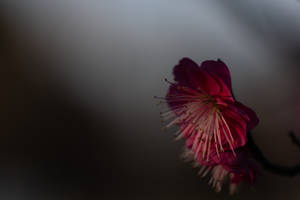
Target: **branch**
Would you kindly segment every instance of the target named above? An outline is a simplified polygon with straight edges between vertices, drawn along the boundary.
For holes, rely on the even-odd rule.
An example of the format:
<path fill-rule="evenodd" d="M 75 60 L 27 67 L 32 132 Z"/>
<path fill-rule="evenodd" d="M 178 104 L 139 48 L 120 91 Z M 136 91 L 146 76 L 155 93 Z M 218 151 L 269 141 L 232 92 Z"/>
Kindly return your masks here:
<path fill-rule="evenodd" d="M 247 146 L 251 152 L 252 152 L 254 157 L 264 168 L 265 169 L 273 173 L 284 176 L 288 176 L 292 177 L 298 175 L 300 172 L 300 165 L 290 166 L 284 166 L 275 164 L 268 160 L 263 153 L 255 143 L 250 132 L 248 134 L 248 141 Z M 300 146 L 299 140 L 295 137 L 295 136 L 292 132 L 289 134 L 292 140 L 295 144 Z"/>
<path fill-rule="evenodd" d="M 299 140 L 291 130 L 289 133 L 289 137 L 290 136 L 292 142 L 299 147 L 300 147 L 300 141 Z"/>

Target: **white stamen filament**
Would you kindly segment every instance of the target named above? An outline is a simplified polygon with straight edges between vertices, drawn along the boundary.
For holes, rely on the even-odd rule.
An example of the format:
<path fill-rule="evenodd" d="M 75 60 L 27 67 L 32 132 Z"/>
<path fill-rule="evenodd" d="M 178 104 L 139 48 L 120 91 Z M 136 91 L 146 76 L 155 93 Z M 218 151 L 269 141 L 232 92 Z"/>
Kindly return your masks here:
<path fill-rule="evenodd" d="M 198 93 L 196 97 L 194 89 L 193 92 L 189 91 L 188 94 L 179 96 L 173 95 L 169 95 L 164 99 L 169 103 L 174 103 L 180 104 L 174 106 L 168 111 L 161 113 L 161 116 L 166 119 L 173 119 L 164 128 L 168 128 L 176 124 L 180 124 L 180 129 L 176 135 L 176 140 L 182 138 L 193 138 L 192 148 L 191 149 L 194 153 L 195 159 L 196 161 L 201 151 L 201 159 L 205 159 L 208 163 L 213 148 L 219 158 L 220 152 L 224 152 L 222 137 L 225 137 L 226 142 L 228 143 L 234 155 L 235 155 L 234 148 L 233 149 L 234 140 L 230 129 L 224 117 L 220 111 L 217 105 L 212 97 Z M 187 101 L 187 103 L 182 104 L 182 101 Z M 181 86 L 180 89 L 184 89 Z"/>

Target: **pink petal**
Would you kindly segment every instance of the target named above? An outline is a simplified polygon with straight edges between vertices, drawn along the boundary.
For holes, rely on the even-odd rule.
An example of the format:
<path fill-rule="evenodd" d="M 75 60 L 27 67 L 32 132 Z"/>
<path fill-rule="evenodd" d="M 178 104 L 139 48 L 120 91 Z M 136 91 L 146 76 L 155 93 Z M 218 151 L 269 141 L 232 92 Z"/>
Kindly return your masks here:
<path fill-rule="evenodd" d="M 201 65 L 201 69 L 205 70 L 206 71 L 211 74 L 213 74 L 221 78 L 224 83 L 225 83 L 229 90 L 231 90 L 231 79 L 230 72 L 228 68 L 225 63 L 219 59 L 216 61 L 212 60 L 204 61 Z"/>
<path fill-rule="evenodd" d="M 179 64 L 176 65 L 173 70 L 173 73 L 175 77 L 175 81 L 176 81 L 180 84 L 186 86 L 196 89 L 198 85 L 195 82 L 194 77 L 199 68 L 197 64 L 195 62 L 188 58 L 184 58 L 179 61 Z"/>
<path fill-rule="evenodd" d="M 248 118 L 247 131 L 249 131 L 255 127 L 259 122 L 259 120 L 255 112 L 250 108 L 237 101 L 235 101 L 235 105 L 242 113 L 247 115 Z"/>
<path fill-rule="evenodd" d="M 242 148 L 238 148 L 237 151 L 236 157 L 235 157 L 229 152 L 224 152 L 222 155 L 222 166 L 231 173 L 235 174 L 234 175 L 231 179 L 230 183 L 238 183 L 242 181 L 244 181 L 248 183 L 254 183 L 258 168 L 252 159 L 251 155 L 248 150 L 247 148 L 243 147 Z"/>
<path fill-rule="evenodd" d="M 188 58 L 184 58 L 180 60 L 179 64 L 174 67 L 173 72 L 176 81 L 181 85 L 189 87 L 195 90 L 200 90 L 204 93 L 211 95 L 216 95 L 220 94 L 221 91 L 222 93 L 222 85 L 207 72 L 206 71 L 201 69 L 195 62 Z"/>
<path fill-rule="evenodd" d="M 243 146 L 246 144 L 247 140 L 246 134 L 247 130 L 246 131 L 247 126 L 247 122 L 246 121 L 240 114 L 229 108 L 222 112 L 225 119 L 229 127 L 233 138 L 234 138 L 234 142 L 233 146 L 234 148 L 238 147 Z M 225 139 L 222 140 L 225 141 Z"/>
<path fill-rule="evenodd" d="M 171 107 L 169 108 L 174 108 L 187 103 L 187 100 L 181 101 L 183 100 L 174 101 L 173 99 L 172 101 L 167 98 L 173 96 L 174 97 L 178 96 L 187 95 L 188 93 L 182 90 L 180 90 L 176 87 L 180 86 L 177 84 L 173 84 L 172 86 L 171 84 L 167 93 L 166 97 L 168 104 Z"/>

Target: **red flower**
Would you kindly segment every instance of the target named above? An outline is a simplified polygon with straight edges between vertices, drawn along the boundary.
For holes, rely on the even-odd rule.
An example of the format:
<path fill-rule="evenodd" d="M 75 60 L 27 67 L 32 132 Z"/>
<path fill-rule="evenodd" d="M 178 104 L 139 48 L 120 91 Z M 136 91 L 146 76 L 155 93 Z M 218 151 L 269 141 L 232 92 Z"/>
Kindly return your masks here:
<path fill-rule="evenodd" d="M 230 73 L 227 67 L 221 60 L 215 61 L 205 61 L 199 66 L 194 62 L 187 58 L 183 58 L 173 69 L 176 83 L 171 83 L 169 90 L 165 99 L 171 110 L 161 115 L 167 119 L 174 118 L 166 127 L 169 127 L 175 124 L 179 125 L 179 138 L 186 138 L 186 146 L 194 152 L 196 158 L 200 157 L 208 162 L 211 158 L 211 155 L 215 154 L 219 157 L 220 152 L 231 150 L 235 155 L 235 149 L 246 144 L 247 138 L 245 133 L 258 124 L 258 119 L 255 113 L 249 108 L 235 100 L 232 95 L 231 88 L 231 80 Z"/>
<path fill-rule="evenodd" d="M 186 149 L 184 156 L 186 159 L 195 161 L 195 166 L 203 166 L 199 172 L 203 177 L 211 171 L 210 183 L 217 191 L 221 190 L 222 184 L 227 176 L 230 178 L 230 189 L 231 193 L 235 191 L 237 184 L 242 181 L 253 183 L 256 173 L 256 168 L 246 147 L 244 147 L 247 141 L 246 133 L 258 124 L 258 119 L 254 111 L 234 99 L 232 93 L 230 72 L 225 64 L 221 60 L 213 61 L 205 61 L 199 66 L 194 62 L 188 58 L 184 58 L 173 68 L 173 73 L 175 77 L 175 83 L 171 83 L 167 94 L 165 99 L 171 110 L 161 113 L 163 118 L 172 120 L 166 126 L 166 128 L 170 127 L 175 124 L 179 126 L 178 134 L 177 138 L 186 138 Z"/>

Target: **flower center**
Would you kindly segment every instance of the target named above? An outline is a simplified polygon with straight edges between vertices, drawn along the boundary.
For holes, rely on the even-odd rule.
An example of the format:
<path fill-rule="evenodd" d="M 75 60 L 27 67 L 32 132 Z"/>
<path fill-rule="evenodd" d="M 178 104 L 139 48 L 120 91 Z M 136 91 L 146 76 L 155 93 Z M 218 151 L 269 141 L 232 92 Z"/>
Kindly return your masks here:
<path fill-rule="evenodd" d="M 175 133 L 178 135 L 177 139 L 185 137 L 190 139 L 192 142 L 190 149 L 194 152 L 195 159 L 200 158 L 204 160 L 209 161 L 212 152 L 217 154 L 219 158 L 219 153 L 224 151 L 223 143 L 228 143 L 234 155 L 235 155 L 233 146 L 234 142 L 230 129 L 223 115 L 216 98 L 206 94 L 200 93 L 185 87 L 179 87 L 184 93 L 177 95 L 168 95 L 164 98 L 169 105 L 171 105 L 172 109 L 160 114 L 165 119 L 173 119 L 164 128 L 168 128 L 176 124 L 179 125 L 179 130 Z"/>

